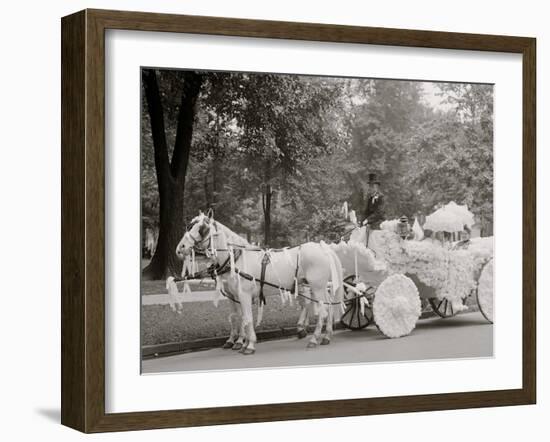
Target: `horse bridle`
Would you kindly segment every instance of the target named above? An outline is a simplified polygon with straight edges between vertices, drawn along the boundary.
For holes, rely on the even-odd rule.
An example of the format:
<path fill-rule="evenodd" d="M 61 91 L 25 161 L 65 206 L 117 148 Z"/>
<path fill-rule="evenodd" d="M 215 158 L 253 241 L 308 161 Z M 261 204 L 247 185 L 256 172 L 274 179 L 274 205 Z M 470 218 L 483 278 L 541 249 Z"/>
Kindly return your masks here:
<path fill-rule="evenodd" d="M 211 228 L 212 227 L 208 226 L 208 230 L 206 235 L 200 239 L 196 239 L 191 233 L 189 228 L 186 233 L 193 242 L 191 246 L 196 252 L 201 253 L 207 255 L 212 243 L 212 235 Z M 200 247 L 207 239 L 210 242 L 204 247 Z M 215 228 L 215 220 L 213 223 Z"/>

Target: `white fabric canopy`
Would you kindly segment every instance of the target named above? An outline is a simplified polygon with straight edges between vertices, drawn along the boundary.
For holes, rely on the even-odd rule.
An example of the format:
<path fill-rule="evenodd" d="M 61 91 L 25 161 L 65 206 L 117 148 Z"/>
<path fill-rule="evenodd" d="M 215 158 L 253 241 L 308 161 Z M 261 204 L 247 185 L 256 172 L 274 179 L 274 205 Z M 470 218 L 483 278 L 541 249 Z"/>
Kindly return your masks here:
<path fill-rule="evenodd" d="M 419 223 L 417 218 L 415 216 L 415 220 L 412 229 L 414 233 L 414 239 L 419 241 L 423 239 L 424 237 L 424 233 L 422 228 Z"/>
<path fill-rule="evenodd" d="M 459 232 L 464 230 L 464 226 L 471 228 L 475 223 L 474 217 L 473 213 L 469 211 L 467 205 L 457 205 L 454 201 L 437 210 L 426 218 L 426 222 L 423 226 L 424 230 L 428 229 L 435 232 L 439 231 L 452 232 Z"/>

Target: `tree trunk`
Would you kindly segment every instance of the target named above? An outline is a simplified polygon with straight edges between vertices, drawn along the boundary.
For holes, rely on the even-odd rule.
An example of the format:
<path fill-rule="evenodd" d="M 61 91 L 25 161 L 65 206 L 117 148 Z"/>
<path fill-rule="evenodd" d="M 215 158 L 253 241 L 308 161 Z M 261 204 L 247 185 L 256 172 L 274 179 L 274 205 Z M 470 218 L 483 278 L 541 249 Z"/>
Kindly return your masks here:
<path fill-rule="evenodd" d="M 193 72 L 185 72 L 181 100 L 177 122 L 176 138 L 171 161 L 169 161 L 166 139 L 163 108 L 155 70 L 142 69 L 142 79 L 150 118 L 155 157 L 155 166 L 157 177 L 159 193 L 159 236 L 157 248 L 148 266 L 144 269 L 142 274 L 143 278 L 151 280 L 164 279 L 170 275 L 178 275 L 181 271 L 182 265 L 175 253 L 176 246 L 185 232 L 184 211 L 184 198 L 185 180 L 192 143 L 194 117 L 196 112 L 196 102 L 199 95 L 202 82 L 202 76 Z"/>
<path fill-rule="evenodd" d="M 203 186 L 205 201 L 205 207 L 210 207 L 211 203 L 211 201 L 209 189 L 208 176 L 208 172 L 206 172 L 203 179 Z"/>
<path fill-rule="evenodd" d="M 176 185 L 172 184 L 164 197 L 161 197 L 160 212 L 159 234 L 157 248 L 152 258 L 150 263 L 143 271 L 143 278 L 146 280 L 152 280 L 165 279 L 171 275 L 180 275 L 182 267 L 182 261 L 180 261 L 175 253 L 176 247 L 185 232 L 185 225 L 182 218 L 184 206 L 183 193 L 183 189 L 178 189 Z"/>
<path fill-rule="evenodd" d="M 263 209 L 264 217 L 264 247 L 269 247 L 271 242 L 271 210 L 272 190 L 271 185 L 265 185 L 265 190 L 262 196 Z"/>

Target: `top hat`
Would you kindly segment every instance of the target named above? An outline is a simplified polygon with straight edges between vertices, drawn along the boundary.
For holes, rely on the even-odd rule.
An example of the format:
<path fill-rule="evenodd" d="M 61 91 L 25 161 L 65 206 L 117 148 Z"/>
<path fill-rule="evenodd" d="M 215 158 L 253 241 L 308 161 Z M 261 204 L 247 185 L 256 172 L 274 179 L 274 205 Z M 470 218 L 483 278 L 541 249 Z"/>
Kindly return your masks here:
<path fill-rule="evenodd" d="M 380 185 L 380 181 L 377 178 L 376 174 L 374 173 L 369 173 L 368 176 L 368 184 L 376 184 Z"/>

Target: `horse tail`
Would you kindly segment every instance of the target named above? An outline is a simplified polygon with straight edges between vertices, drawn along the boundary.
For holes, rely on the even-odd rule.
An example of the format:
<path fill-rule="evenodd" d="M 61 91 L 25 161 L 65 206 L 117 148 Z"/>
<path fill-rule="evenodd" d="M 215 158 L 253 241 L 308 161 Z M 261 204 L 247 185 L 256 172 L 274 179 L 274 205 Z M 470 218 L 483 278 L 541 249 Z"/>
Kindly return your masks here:
<path fill-rule="evenodd" d="M 256 327 L 257 327 L 260 325 L 263 318 L 263 303 L 260 299 L 258 302 L 257 312 L 257 316 Z"/>
<path fill-rule="evenodd" d="M 343 269 L 340 260 L 336 253 L 331 249 L 329 249 L 329 259 L 331 259 L 333 263 L 333 267 L 335 270 L 332 275 L 332 284 L 334 288 L 334 296 L 332 300 L 333 303 L 343 303 L 344 297 Z M 334 315 L 334 320 L 337 321 L 340 319 L 342 311 L 340 304 L 331 305 Z"/>
<path fill-rule="evenodd" d="M 343 268 L 340 260 L 336 253 L 332 249 L 331 252 L 332 258 L 336 268 L 336 274 L 338 285 L 336 291 L 337 301 L 343 301 L 344 297 L 344 293 L 343 272 Z"/>

